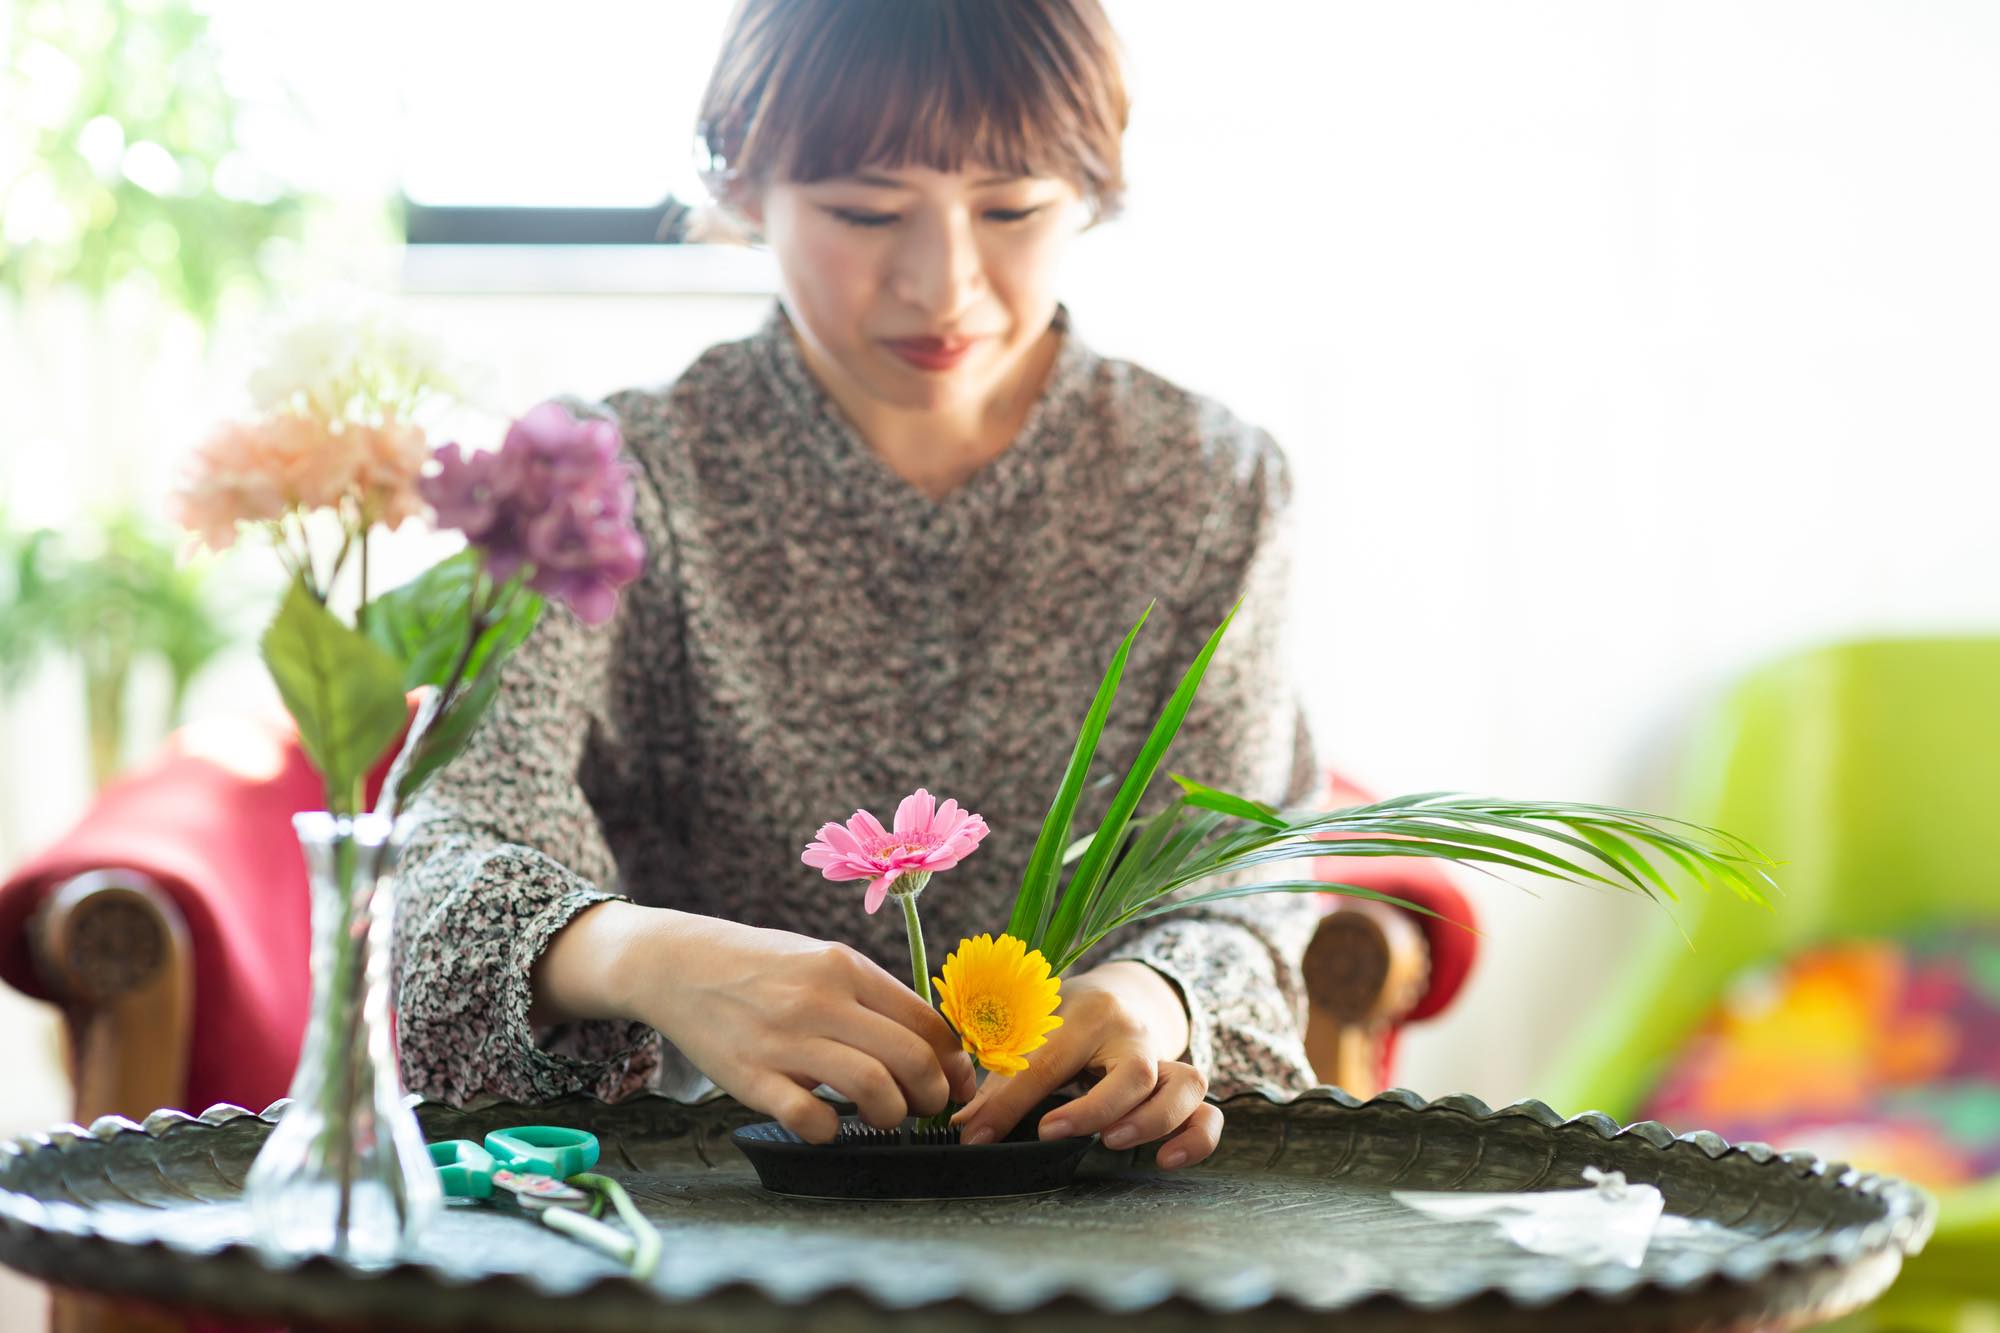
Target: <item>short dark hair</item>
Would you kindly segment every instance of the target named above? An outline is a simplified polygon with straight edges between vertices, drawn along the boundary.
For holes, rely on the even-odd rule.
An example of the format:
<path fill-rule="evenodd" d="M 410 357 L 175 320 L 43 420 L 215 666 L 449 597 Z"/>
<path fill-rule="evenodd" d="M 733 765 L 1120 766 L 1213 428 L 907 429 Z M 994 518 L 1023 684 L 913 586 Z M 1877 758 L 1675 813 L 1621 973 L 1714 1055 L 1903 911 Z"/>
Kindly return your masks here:
<path fill-rule="evenodd" d="M 1116 38 L 1097 0 L 738 0 L 699 111 L 697 133 L 705 183 L 725 205 L 776 179 L 823 180 L 874 165 L 954 171 L 977 165 L 1010 175 L 1054 176 L 1072 183 L 1096 220 L 1116 214 L 1123 192 L 1121 141 L 1129 106 Z"/>

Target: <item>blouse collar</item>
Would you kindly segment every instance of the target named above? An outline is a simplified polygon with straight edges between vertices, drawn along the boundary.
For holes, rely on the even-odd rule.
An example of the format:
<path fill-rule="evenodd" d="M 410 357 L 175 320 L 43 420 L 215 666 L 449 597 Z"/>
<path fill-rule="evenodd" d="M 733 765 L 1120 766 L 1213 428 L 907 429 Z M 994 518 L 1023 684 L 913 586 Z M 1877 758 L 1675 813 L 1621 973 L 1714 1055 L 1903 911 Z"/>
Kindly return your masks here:
<path fill-rule="evenodd" d="M 1069 309 L 1059 305 L 1051 325 L 1062 335 L 1043 388 L 1011 444 L 953 491 L 935 500 L 897 474 L 879 457 L 809 369 L 782 303 L 776 303 L 750 344 L 790 423 L 798 427 L 796 441 L 776 441 L 781 449 L 807 449 L 829 469 L 832 489 L 847 494 L 845 508 L 868 514 L 871 525 L 923 549 L 961 542 L 984 522 L 1008 511 L 1023 495 L 1045 488 L 1048 471 L 1066 462 L 1065 453 L 1083 446 L 1090 434 L 1077 429 L 1097 358 L 1075 334 Z"/>

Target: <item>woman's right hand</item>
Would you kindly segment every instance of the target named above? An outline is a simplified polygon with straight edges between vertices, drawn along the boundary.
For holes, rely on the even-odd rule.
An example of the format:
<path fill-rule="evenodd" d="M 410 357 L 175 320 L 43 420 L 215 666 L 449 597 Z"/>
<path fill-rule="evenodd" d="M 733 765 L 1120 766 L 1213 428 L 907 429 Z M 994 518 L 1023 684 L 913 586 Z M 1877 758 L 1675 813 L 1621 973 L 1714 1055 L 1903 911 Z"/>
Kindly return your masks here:
<path fill-rule="evenodd" d="M 852 947 L 781 930 L 759 928 L 688 913 L 652 908 L 645 930 L 625 959 L 632 1015 L 654 1026 L 722 1089 L 810 1142 L 829 1142 L 838 1131 L 838 1113 L 811 1090 L 824 1083 L 855 1103 L 868 1125 L 892 1129 L 909 1114 L 928 1115 L 943 1110 L 949 1098 L 970 1102 L 976 1087 L 971 1061 L 944 1019 L 903 983 Z"/>

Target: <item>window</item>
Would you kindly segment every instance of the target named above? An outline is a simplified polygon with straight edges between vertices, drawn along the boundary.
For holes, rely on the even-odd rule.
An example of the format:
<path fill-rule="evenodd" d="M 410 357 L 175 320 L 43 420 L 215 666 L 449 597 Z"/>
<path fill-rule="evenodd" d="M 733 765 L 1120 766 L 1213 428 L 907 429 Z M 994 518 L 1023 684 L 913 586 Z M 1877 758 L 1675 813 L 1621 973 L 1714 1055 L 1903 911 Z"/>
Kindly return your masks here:
<path fill-rule="evenodd" d="M 693 151 L 695 114 L 730 7 L 728 0 L 679 0 L 666 4 L 590 0 L 555 11 L 536 4 L 408 6 L 396 15 L 395 92 L 403 110 L 398 179 L 406 204 L 406 237 L 413 244 L 628 245 L 671 243 L 684 238 L 688 202 L 703 199 Z"/>

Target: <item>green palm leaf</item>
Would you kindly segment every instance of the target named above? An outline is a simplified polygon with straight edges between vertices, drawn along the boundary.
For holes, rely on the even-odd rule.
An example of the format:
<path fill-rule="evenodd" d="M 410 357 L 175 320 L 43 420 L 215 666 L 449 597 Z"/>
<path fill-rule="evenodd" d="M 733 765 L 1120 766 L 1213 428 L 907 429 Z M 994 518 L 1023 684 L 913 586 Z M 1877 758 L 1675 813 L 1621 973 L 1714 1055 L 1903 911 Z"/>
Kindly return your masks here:
<path fill-rule="evenodd" d="M 1212 881 L 1270 865 L 1324 857 L 1415 857 L 1449 861 L 1498 878 L 1502 869 L 1676 901 L 1675 874 L 1711 892 L 1718 885 L 1764 906 L 1779 888 L 1767 869 L 1778 864 L 1744 839 L 1688 821 L 1591 803 L 1497 800 L 1441 791 L 1409 794 L 1333 811 L 1287 811 L 1171 773 L 1181 793 L 1159 813 L 1138 816 L 1137 808 L 1184 720 L 1211 660 L 1240 605 L 1210 635 L 1166 705 L 1094 832 L 1071 841 L 1073 816 L 1133 643 L 1147 615 L 1127 633 L 1101 681 L 1029 861 L 1007 931 L 1050 958 L 1054 973 L 1063 974 L 1108 935 L 1124 926 L 1194 907 L 1272 892 L 1316 892 L 1370 899 L 1436 917 L 1431 910 L 1381 891 L 1321 880 L 1289 879 L 1215 887 Z M 1075 865 L 1066 886 L 1059 887 L 1063 869 Z"/>
<path fill-rule="evenodd" d="M 1280 816 L 1280 824 L 1271 824 L 1263 806 L 1192 784 L 1183 784 L 1185 793 L 1153 828 L 1175 829 L 1180 808 L 1200 812 L 1186 829 L 1135 839 L 1080 933 L 1058 946 L 1056 971 L 1063 971 L 1119 927 L 1196 906 L 1269 892 L 1324 892 L 1364 897 L 1423 912 L 1423 908 L 1377 891 L 1313 880 L 1284 880 L 1183 893 L 1207 881 L 1269 865 L 1322 857 L 1418 857 L 1451 861 L 1492 875 L 1497 868 L 1645 894 L 1656 901 L 1678 897 L 1666 872 L 1648 856 L 1658 849 L 1677 871 L 1706 890 L 1718 884 L 1763 903 L 1762 885 L 1777 887 L 1762 867 L 1776 864 L 1745 841 L 1699 826 L 1602 805 L 1508 802 L 1438 793 L 1394 799 L 1341 811 Z M 1569 856 L 1526 839 L 1545 839 L 1583 856 Z M 1691 838 L 1657 826 L 1669 822 L 1705 836 Z"/>

